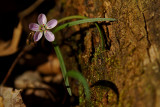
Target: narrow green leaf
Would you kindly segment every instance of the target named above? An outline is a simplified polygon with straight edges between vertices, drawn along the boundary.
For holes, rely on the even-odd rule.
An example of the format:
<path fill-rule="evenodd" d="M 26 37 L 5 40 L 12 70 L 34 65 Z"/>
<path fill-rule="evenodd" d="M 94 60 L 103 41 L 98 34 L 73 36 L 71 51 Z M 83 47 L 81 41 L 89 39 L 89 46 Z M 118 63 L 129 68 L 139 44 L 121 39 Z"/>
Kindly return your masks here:
<path fill-rule="evenodd" d="M 53 28 L 53 33 L 54 33 L 67 27 L 68 27 L 80 24 L 91 22 L 104 21 L 115 21 L 115 19 L 111 18 L 88 18 L 80 20 L 79 20 L 66 23 L 57 27 L 54 29 Z"/>
<path fill-rule="evenodd" d="M 95 24 L 99 32 L 101 39 L 102 50 L 106 49 L 105 48 L 105 43 L 103 35 L 101 30 L 98 24 L 96 22 Z"/>
<path fill-rule="evenodd" d="M 90 90 L 87 82 L 85 78 L 80 72 L 75 71 L 71 70 L 73 71 L 68 71 L 66 75 L 66 77 L 71 77 L 75 79 L 76 79 L 81 82 L 84 87 L 84 89 L 87 101 L 88 100 L 90 100 Z"/>
<path fill-rule="evenodd" d="M 73 15 L 75 16 L 70 16 L 63 18 L 59 20 L 58 19 L 58 23 L 60 23 L 67 20 L 76 19 L 87 19 L 87 17 L 78 15 Z M 95 24 L 99 32 L 101 39 L 102 50 L 106 49 L 105 48 L 105 43 L 103 35 L 101 30 L 98 24 L 96 22 Z"/>
<path fill-rule="evenodd" d="M 56 53 L 57 57 L 59 60 L 62 73 L 66 87 L 67 87 L 67 90 L 70 96 L 72 95 L 71 88 L 69 86 L 69 82 L 68 78 L 65 78 L 67 72 L 66 69 L 62 55 L 59 47 L 56 43 L 57 42 L 53 42 L 54 46 L 54 49 Z"/>
<path fill-rule="evenodd" d="M 75 16 L 70 16 L 62 18 L 63 19 L 58 20 L 58 23 L 60 23 L 67 20 L 76 19 L 83 19 L 88 17 L 77 15 L 73 15 Z"/>

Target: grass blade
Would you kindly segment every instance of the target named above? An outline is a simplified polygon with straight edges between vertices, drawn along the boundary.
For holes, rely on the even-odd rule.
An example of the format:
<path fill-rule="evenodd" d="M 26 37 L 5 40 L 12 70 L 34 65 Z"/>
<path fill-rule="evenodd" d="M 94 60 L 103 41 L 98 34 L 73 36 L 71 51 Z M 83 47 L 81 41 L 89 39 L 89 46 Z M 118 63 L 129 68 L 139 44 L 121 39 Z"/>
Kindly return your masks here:
<path fill-rule="evenodd" d="M 105 43 L 103 35 L 101 30 L 98 24 L 96 22 L 95 24 L 99 32 L 101 40 L 102 50 L 106 49 L 105 48 Z"/>
<path fill-rule="evenodd" d="M 80 72 L 74 71 L 69 71 L 68 73 L 67 71 L 66 77 L 71 77 L 75 79 L 76 79 L 81 82 L 84 87 L 84 89 L 87 101 L 88 100 L 90 100 L 90 90 L 87 82 L 85 78 Z"/>
<path fill-rule="evenodd" d="M 66 23 L 59 26 L 54 29 L 53 28 L 53 33 L 57 33 L 56 32 L 65 28 L 69 27 L 80 24 L 91 22 L 104 21 L 115 21 L 115 19 L 111 18 L 87 18 L 85 19 L 79 20 Z"/>
<path fill-rule="evenodd" d="M 76 19 L 84 19 L 88 17 L 77 15 L 73 15 L 75 16 L 70 16 L 62 18 L 63 19 L 58 20 L 58 23 L 60 23 L 67 20 Z"/>
<path fill-rule="evenodd" d="M 55 42 L 53 42 L 54 46 L 54 49 L 56 53 L 57 57 L 59 60 L 62 73 L 66 87 L 67 87 L 67 90 L 70 96 L 72 95 L 71 88 L 69 86 L 69 82 L 68 78 L 65 78 L 67 72 L 66 69 L 62 55 L 59 47 Z"/>
<path fill-rule="evenodd" d="M 70 16 L 63 18 L 59 20 L 58 19 L 58 23 L 60 23 L 67 20 L 76 19 L 86 19 L 88 17 L 77 15 L 73 15 L 75 16 Z M 99 32 L 101 39 L 102 50 L 106 49 L 105 48 L 105 43 L 103 35 L 101 30 L 98 24 L 96 22 L 95 25 L 97 28 Z"/>

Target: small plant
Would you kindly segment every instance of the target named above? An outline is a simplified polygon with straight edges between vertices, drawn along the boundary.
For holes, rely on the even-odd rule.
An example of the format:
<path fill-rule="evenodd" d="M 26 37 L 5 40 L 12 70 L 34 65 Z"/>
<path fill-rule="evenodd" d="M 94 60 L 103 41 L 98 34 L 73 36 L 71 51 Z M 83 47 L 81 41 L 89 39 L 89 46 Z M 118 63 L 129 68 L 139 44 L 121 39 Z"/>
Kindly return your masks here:
<path fill-rule="evenodd" d="M 63 18 L 58 21 L 55 19 L 50 20 L 47 24 L 47 19 L 45 15 L 44 14 L 40 14 L 38 17 L 38 24 L 34 23 L 29 24 L 30 31 L 31 30 L 36 32 L 33 37 L 33 38 L 35 42 L 39 41 L 43 34 L 48 41 L 53 43 L 54 49 L 57 56 L 59 60 L 61 69 L 65 84 L 67 88 L 69 95 L 72 95 L 71 88 L 70 89 L 69 84 L 68 77 L 71 77 L 77 79 L 82 83 L 84 87 L 85 93 L 87 100 L 91 99 L 90 98 L 90 95 L 89 88 L 88 84 L 85 78 L 79 73 L 81 72 L 71 71 L 70 71 L 67 73 L 63 58 L 61 53 L 60 49 L 55 40 L 55 38 L 54 34 L 59 31 L 65 28 L 80 24 L 91 22 L 104 21 L 115 21 L 115 19 L 111 18 L 89 18 L 82 16 L 76 15 L 78 16 L 71 16 Z M 96 26 L 100 34 L 102 46 L 102 49 L 104 49 L 104 41 L 103 36 L 99 27 L 98 24 L 95 23 Z M 69 20 L 72 19 L 81 19 L 79 20 L 70 22 L 60 25 L 56 27 L 56 25 L 64 21 Z M 54 28 L 52 31 L 52 32 L 47 29 L 51 29 Z"/>

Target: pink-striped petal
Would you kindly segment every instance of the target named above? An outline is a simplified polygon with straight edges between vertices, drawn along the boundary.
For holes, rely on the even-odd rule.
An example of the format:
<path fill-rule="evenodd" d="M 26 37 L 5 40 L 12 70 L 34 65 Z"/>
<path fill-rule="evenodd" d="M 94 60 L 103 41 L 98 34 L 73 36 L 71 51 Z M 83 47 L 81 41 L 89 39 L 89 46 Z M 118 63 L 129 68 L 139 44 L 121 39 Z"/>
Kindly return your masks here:
<path fill-rule="evenodd" d="M 39 32 L 39 31 L 35 33 L 33 38 L 35 42 L 36 41 L 39 41 L 41 38 L 43 34 L 43 32 Z"/>
<path fill-rule="evenodd" d="M 54 41 L 55 39 L 55 38 L 54 34 L 50 31 L 46 30 L 44 33 L 45 38 L 50 42 Z"/>
<path fill-rule="evenodd" d="M 58 21 L 54 19 L 50 20 L 46 25 L 47 29 L 51 29 L 57 25 Z"/>
<path fill-rule="evenodd" d="M 29 29 L 33 31 L 39 31 L 39 25 L 35 23 L 31 23 L 30 25 L 29 23 Z"/>
<path fill-rule="evenodd" d="M 47 19 L 45 15 L 46 14 L 40 14 L 38 17 L 38 23 L 39 25 L 43 25 L 44 24 L 45 25 L 47 21 Z"/>

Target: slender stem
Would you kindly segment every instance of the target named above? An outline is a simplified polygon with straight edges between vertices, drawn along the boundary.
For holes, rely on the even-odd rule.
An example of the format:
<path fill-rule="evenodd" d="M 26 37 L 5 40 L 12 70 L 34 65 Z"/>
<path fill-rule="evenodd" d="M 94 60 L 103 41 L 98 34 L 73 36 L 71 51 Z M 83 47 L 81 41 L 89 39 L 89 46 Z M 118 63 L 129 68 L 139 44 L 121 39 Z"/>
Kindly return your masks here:
<path fill-rule="evenodd" d="M 65 84 L 67 88 L 67 90 L 70 96 L 72 95 L 71 88 L 69 86 L 69 82 L 68 78 L 65 78 L 67 72 L 66 69 L 62 55 L 59 47 L 56 43 L 57 42 L 53 42 L 54 46 L 54 49 L 58 59 L 59 59 L 60 65 L 62 72 L 63 77 L 65 82 Z"/>

